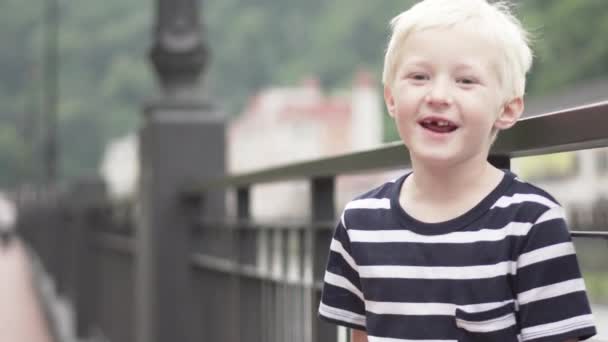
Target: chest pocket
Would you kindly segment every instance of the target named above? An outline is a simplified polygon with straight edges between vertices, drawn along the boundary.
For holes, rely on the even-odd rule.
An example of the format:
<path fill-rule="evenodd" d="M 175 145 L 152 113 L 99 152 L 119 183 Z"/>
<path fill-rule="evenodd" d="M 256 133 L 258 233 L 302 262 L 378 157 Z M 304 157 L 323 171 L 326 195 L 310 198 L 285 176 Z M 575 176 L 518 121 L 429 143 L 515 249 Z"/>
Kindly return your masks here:
<path fill-rule="evenodd" d="M 455 316 L 456 324 L 458 331 L 458 342 L 515 342 L 519 341 L 518 336 L 519 333 L 517 325 L 513 302 L 491 310 L 479 312 L 468 312 L 458 308 Z"/>

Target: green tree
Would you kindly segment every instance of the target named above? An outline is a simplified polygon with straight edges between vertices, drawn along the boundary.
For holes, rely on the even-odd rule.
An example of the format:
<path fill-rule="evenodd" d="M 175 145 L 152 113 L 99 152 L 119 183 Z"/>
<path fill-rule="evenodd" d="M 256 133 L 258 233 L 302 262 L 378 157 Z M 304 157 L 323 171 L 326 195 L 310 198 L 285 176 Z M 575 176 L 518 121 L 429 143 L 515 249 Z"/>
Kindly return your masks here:
<path fill-rule="evenodd" d="M 536 58 L 530 80 L 529 89 L 530 95 L 543 94 L 567 87 L 571 84 L 608 75 L 608 46 L 605 42 L 608 35 L 608 3 L 603 0 L 572 1 L 566 0 L 538 0 L 521 2 L 521 11 L 524 22 L 533 30 L 533 46 L 536 54 Z"/>
<path fill-rule="evenodd" d="M 388 22 L 396 14 L 410 5 L 414 0 L 387 0 L 380 2 L 357 0 L 215 0 L 204 2 L 201 9 L 205 36 L 211 51 L 211 61 L 205 79 L 206 90 L 214 101 L 232 115 L 240 113 L 249 96 L 268 86 L 293 84 L 310 75 L 317 75 L 325 88 L 350 87 L 355 71 L 360 68 L 370 69 L 376 76 L 378 85 L 389 31 Z M 153 2 L 138 0 L 109 0 L 102 2 L 61 2 L 59 118 L 61 173 L 64 179 L 97 172 L 99 160 L 108 141 L 137 128 L 143 103 L 155 93 L 155 77 L 146 57 L 151 42 L 153 18 Z M 14 0 L 4 0 L 0 14 L 0 41 L 7 47 L 0 56 L 0 134 L 1 185 L 9 185 L 25 178 L 36 178 L 41 171 L 40 146 L 44 110 L 43 2 L 25 3 Z M 608 33 L 608 1 L 536 0 L 518 2 L 518 14 L 533 32 L 536 58 L 529 81 L 528 95 L 533 96 L 555 91 L 577 82 L 608 75 L 608 45 L 603 43 Z M 386 114 L 386 140 L 398 138 L 390 119 Z"/>

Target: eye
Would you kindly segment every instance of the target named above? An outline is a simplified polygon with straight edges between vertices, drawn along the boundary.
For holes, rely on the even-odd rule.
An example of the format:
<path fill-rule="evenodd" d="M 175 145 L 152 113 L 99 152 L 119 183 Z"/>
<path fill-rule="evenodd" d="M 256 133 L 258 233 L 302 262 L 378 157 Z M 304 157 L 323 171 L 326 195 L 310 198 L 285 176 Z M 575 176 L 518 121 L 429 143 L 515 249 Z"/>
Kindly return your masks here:
<path fill-rule="evenodd" d="M 467 85 L 470 85 L 478 83 L 478 82 L 475 78 L 471 77 L 460 77 L 462 78 L 458 78 L 457 81 L 459 83 Z"/>
<path fill-rule="evenodd" d="M 430 79 L 430 78 L 427 74 L 421 73 L 413 73 L 409 75 L 408 74 L 408 78 L 416 81 L 422 81 Z"/>

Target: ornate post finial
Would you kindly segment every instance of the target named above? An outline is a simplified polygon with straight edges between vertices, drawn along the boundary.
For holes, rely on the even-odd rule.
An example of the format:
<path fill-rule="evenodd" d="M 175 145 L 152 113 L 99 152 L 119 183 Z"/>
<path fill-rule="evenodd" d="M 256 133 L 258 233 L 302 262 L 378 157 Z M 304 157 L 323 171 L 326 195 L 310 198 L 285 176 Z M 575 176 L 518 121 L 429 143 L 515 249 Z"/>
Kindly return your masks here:
<path fill-rule="evenodd" d="M 155 32 L 154 43 L 150 51 L 150 59 L 157 73 L 159 81 L 166 92 L 173 93 L 182 89 L 191 89 L 195 87 L 207 63 L 208 53 L 200 28 L 198 16 L 198 6 L 196 0 L 157 0 L 157 20 Z"/>

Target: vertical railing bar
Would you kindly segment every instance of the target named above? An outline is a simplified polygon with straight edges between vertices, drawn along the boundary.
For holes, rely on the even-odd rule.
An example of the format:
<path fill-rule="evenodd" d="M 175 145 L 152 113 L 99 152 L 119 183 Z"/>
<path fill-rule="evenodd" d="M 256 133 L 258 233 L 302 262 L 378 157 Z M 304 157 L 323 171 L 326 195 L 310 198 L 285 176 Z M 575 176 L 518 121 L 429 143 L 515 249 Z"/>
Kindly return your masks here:
<path fill-rule="evenodd" d="M 269 325 L 264 323 L 272 321 L 269 312 L 269 296 L 268 292 L 269 282 L 269 265 L 270 245 L 268 242 L 268 231 L 257 226 L 258 236 L 258 250 L 260 254 L 258 258 L 258 269 L 262 275 L 261 284 L 261 302 L 262 311 L 261 313 L 262 319 L 260 323 L 260 328 L 262 341 L 270 341 L 269 330 Z"/>
<path fill-rule="evenodd" d="M 283 258 L 281 240 L 281 229 L 279 227 L 273 231 L 273 277 L 274 283 L 273 298 L 275 317 L 273 321 L 275 322 L 274 327 L 274 340 L 278 342 L 282 341 L 282 333 L 281 329 L 283 324 L 282 320 L 283 316 L 281 308 L 282 271 L 282 264 Z"/>
<path fill-rule="evenodd" d="M 280 282 L 279 280 L 280 288 L 279 292 L 280 294 L 280 316 L 283 321 L 279 328 L 280 328 L 281 341 L 290 341 L 288 334 L 293 323 L 290 320 L 290 316 L 287 303 L 288 298 L 287 294 L 288 286 L 288 269 L 289 265 L 288 258 L 289 258 L 288 251 L 288 229 L 282 229 L 279 233 L 279 245 L 282 263 L 280 269 Z"/>
<path fill-rule="evenodd" d="M 497 168 L 502 169 L 511 170 L 511 160 L 510 156 L 506 155 L 499 155 L 493 154 L 488 157 L 488 161 L 494 166 Z"/>
<path fill-rule="evenodd" d="M 334 177 L 319 177 L 311 180 L 311 189 L 312 193 L 311 200 L 311 223 L 329 221 L 334 220 L 336 215 L 334 199 L 335 197 L 335 181 Z M 310 229 L 313 231 L 312 240 L 312 278 L 313 284 L 323 279 L 324 272 L 330 241 L 319 241 L 319 234 L 325 234 L 325 231 L 317 229 Z M 322 323 L 317 319 L 318 301 L 318 291 L 312 286 L 310 290 L 311 294 L 311 307 L 309 312 L 312 322 L 312 336 L 314 341 L 336 341 L 337 337 L 337 329 L 334 325 L 331 329 L 327 323 Z"/>
<path fill-rule="evenodd" d="M 302 316 L 301 314 L 302 310 L 301 297 L 299 294 L 306 290 L 302 286 L 301 267 L 302 269 L 301 260 L 301 253 L 302 253 L 300 241 L 301 236 L 300 234 L 301 228 L 299 227 L 290 232 L 293 240 L 294 253 L 292 261 L 295 268 L 293 272 L 295 283 L 293 287 L 291 299 L 292 297 L 294 301 L 293 309 L 294 319 L 296 323 L 293 328 L 293 341 L 298 342 L 302 342 L 302 335 L 301 331 L 302 327 Z"/>
<path fill-rule="evenodd" d="M 232 285 L 233 295 L 233 306 L 234 312 L 233 319 L 236 320 L 231 327 L 226 327 L 234 332 L 234 337 L 236 341 L 243 341 L 248 339 L 242 336 L 243 329 L 244 331 L 241 308 L 241 275 L 238 271 L 233 277 Z M 239 222 L 247 222 L 251 219 L 250 210 L 250 187 L 241 187 L 237 189 L 237 217 Z M 232 229 L 232 242 L 234 258 L 233 259 L 238 270 L 239 270 L 244 266 L 240 256 L 241 250 L 241 241 L 244 237 L 242 227 L 236 227 L 239 229 Z M 237 326 L 237 330 L 233 328 Z"/>
<path fill-rule="evenodd" d="M 271 229 L 271 248 L 272 252 L 271 257 L 271 297 L 272 307 L 271 305 L 272 318 L 271 341 L 276 342 L 280 342 L 278 331 L 278 324 L 277 323 L 280 317 L 277 304 L 278 298 L 278 290 L 277 275 L 278 264 L 280 261 L 280 255 L 277 246 L 277 240 L 278 228 Z"/>
<path fill-rule="evenodd" d="M 314 282 L 313 271 L 313 237 L 314 231 L 309 227 L 304 232 L 304 236 L 303 247 L 304 245 L 303 262 L 304 267 L 302 271 L 303 281 L 306 287 L 303 296 L 304 303 L 303 308 L 304 320 L 304 334 L 305 332 L 304 341 L 307 342 L 313 342 L 313 323 L 315 319 L 312 314 L 313 308 L 313 286 Z"/>

